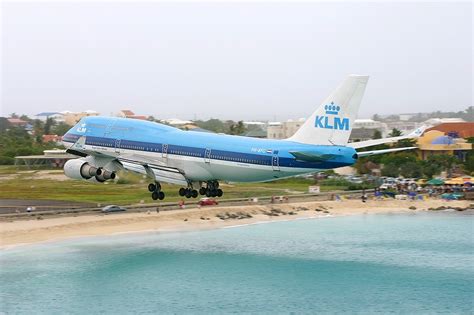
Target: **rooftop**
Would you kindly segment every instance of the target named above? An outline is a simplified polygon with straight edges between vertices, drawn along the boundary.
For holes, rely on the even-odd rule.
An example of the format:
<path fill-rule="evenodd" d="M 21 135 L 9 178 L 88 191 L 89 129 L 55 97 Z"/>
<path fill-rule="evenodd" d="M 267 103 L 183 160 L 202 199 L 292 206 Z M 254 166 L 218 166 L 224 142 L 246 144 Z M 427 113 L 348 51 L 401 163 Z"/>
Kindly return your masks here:
<path fill-rule="evenodd" d="M 443 123 L 427 129 L 426 132 L 433 130 L 435 130 L 443 132 L 446 134 L 451 133 L 456 133 L 459 137 L 463 138 L 474 137 L 474 122 L 446 122 L 448 123 Z"/>

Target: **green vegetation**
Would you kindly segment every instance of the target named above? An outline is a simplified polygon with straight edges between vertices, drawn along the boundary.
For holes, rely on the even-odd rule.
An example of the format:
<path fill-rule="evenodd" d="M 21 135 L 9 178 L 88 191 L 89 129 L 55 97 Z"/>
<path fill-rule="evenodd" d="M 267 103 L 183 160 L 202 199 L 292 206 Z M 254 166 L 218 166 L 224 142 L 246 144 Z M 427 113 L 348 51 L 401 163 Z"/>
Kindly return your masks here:
<path fill-rule="evenodd" d="M 406 178 L 417 178 L 424 177 L 429 179 L 443 171 L 450 175 L 455 168 L 460 167 L 464 167 L 465 171 L 470 172 L 474 171 L 469 163 L 473 163 L 472 153 L 469 154 L 466 163 L 462 163 L 457 157 L 444 154 L 440 154 L 431 156 L 426 160 L 419 159 L 414 152 L 398 152 L 400 153 L 395 153 L 359 159 L 355 166 L 360 174 L 366 174 L 370 172 L 367 166 L 370 163 L 383 164 L 382 173 L 383 176 L 394 177 L 402 176 Z"/>
<path fill-rule="evenodd" d="M 216 119 L 212 118 L 206 121 L 198 120 L 194 122 L 198 127 L 204 129 L 217 133 L 223 133 L 233 135 L 242 135 L 250 131 L 257 130 L 261 127 L 251 125 L 246 127 L 242 121 L 235 122 L 231 120 L 223 121 Z"/>
<path fill-rule="evenodd" d="M 12 117 L 20 118 L 28 122 L 33 126 L 33 130 L 32 134 L 28 133 L 24 128 L 20 127 L 11 126 L 6 118 L 0 117 L 0 165 L 10 165 L 14 164 L 14 156 L 33 155 L 42 155 L 44 150 L 56 148 L 57 145 L 50 143 L 42 143 L 42 136 L 45 134 L 54 133 L 60 135 L 62 135 L 71 127 L 64 124 L 56 124 L 53 119 L 49 119 L 45 122 L 38 120 L 32 120 L 25 116 L 18 117 L 18 116 L 12 113 Z"/>

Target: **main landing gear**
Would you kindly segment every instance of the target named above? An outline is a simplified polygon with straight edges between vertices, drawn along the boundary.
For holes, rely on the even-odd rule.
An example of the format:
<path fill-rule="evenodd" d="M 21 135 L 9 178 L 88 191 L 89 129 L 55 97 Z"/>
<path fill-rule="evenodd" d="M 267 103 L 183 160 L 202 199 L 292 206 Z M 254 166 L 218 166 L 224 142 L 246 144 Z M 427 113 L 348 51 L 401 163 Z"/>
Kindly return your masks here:
<path fill-rule="evenodd" d="M 199 190 L 199 192 L 196 190 L 191 187 L 193 186 L 191 186 L 187 188 L 180 188 L 178 192 L 180 196 L 188 198 L 195 198 L 198 196 L 198 192 L 200 195 L 204 195 L 207 197 L 220 197 L 223 195 L 223 191 L 219 187 L 219 183 L 216 181 L 208 181 L 206 187 L 202 186 Z"/>
<path fill-rule="evenodd" d="M 160 183 L 156 182 L 155 183 L 151 183 L 148 185 L 148 189 L 152 194 L 152 199 L 155 200 L 163 200 L 165 197 L 165 195 L 163 191 L 161 191 L 161 187 Z"/>
<path fill-rule="evenodd" d="M 198 195 L 198 191 L 194 189 L 190 188 L 180 188 L 178 193 L 179 193 L 180 196 L 185 196 L 187 198 L 196 198 Z"/>
<path fill-rule="evenodd" d="M 206 197 L 222 197 L 223 193 L 222 189 L 219 188 L 219 183 L 216 181 L 208 181 L 207 184 L 206 188 L 202 187 L 201 187 L 200 191 L 199 191 L 201 195 L 206 195 Z"/>
<path fill-rule="evenodd" d="M 188 198 L 196 198 L 200 195 L 204 195 L 207 197 L 219 197 L 223 196 L 223 191 L 219 187 L 218 181 L 207 181 L 206 186 L 202 186 L 199 190 L 193 189 L 192 185 L 190 182 L 188 188 L 180 188 L 178 192 L 180 196 Z M 161 189 L 161 186 L 159 182 L 155 182 L 148 185 L 148 189 L 151 194 L 153 200 L 162 200 L 166 197 L 164 193 Z"/>

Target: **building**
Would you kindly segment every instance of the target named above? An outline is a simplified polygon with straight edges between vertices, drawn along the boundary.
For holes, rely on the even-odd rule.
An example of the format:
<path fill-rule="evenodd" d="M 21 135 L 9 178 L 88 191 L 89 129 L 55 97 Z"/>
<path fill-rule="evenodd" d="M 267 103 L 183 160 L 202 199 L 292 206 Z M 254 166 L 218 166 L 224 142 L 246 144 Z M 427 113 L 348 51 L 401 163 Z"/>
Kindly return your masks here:
<path fill-rule="evenodd" d="M 285 122 L 272 122 L 268 123 L 267 132 L 267 139 L 285 139 L 290 137 L 294 135 L 298 129 L 302 126 L 305 121 L 304 117 L 297 120 L 289 120 Z"/>
<path fill-rule="evenodd" d="M 451 123 L 460 123 L 465 122 L 465 120 L 461 118 L 432 118 L 427 120 L 422 124 L 424 124 L 430 126 L 436 126 L 440 124 Z"/>
<path fill-rule="evenodd" d="M 349 142 L 353 142 L 364 141 L 374 139 L 374 134 L 377 129 L 359 128 L 354 128 L 356 129 L 352 129 L 349 140 Z"/>
<path fill-rule="evenodd" d="M 474 137 L 474 122 L 466 122 L 447 122 L 439 124 L 426 130 L 427 131 L 435 130 L 440 131 L 455 138 L 462 138 L 466 139 L 467 138 Z"/>
<path fill-rule="evenodd" d="M 72 126 L 79 122 L 83 117 L 96 116 L 100 115 L 99 114 L 98 112 L 91 110 L 87 110 L 82 112 L 77 112 L 63 111 L 59 113 L 63 115 L 63 122 L 67 124 Z"/>
<path fill-rule="evenodd" d="M 407 113 L 403 114 L 399 114 L 398 116 L 400 121 L 407 121 L 416 116 L 416 114 L 410 113 Z"/>
<path fill-rule="evenodd" d="M 118 114 L 117 116 L 123 118 L 130 118 L 134 119 L 147 120 L 148 118 L 148 116 L 144 115 L 136 115 L 133 111 L 129 110 L 125 109 L 127 110 L 121 110 Z"/>
<path fill-rule="evenodd" d="M 35 115 L 36 119 L 38 119 L 44 121 L 45 121 L 50 118 L 54 119 L 54 121 L 59 122 L 64 122 L 64 115 L 59 112 L 42 112 Z"/>
<path fill-rule="evenodd" d="M 175 127 L 180 128 L 183 126 L 187 125 L 191 125 L 194 123 L 191 121 L 187 120 L 183 120 L 176 118 L 170 118 L 162 121 L 167 124 Z"/>
<path fill-rule="evenodd" d="M 416 129 L 424 125 L 424 123 L 409 121 L 392 121 L 386 123 L 388 132 L 387 135 L 394 129 L 400 130 L 402 135 L 407 135 L 409 134 Z"/>
<path fill-rule="evenodd" d="M 424 160 L 428 159 L 428 157 L 433 155 L 440 154 L 455 155 L 460 159 L 464 161 L 468 151 L 472 150 L 472 144 L 467 142 L 464 138 L 454 137 L 454 134 L 450 135 L 445 132 L 437 130 L 431 129 L 433 130 L 428 130 L 418 139 L 417 143 L 418 147 L 417 152 L 419 157 Z"/>
<path fill-rule="evenodd" d="M 383 122 L 372 120 L 374 119 L 356 119 L 355 121 L 354 119 L 353 129 L 358 129 L 356 128 L 365 129 L 375 129 L 381 131 L 383 135 L 387 130 L 387 124 Z"/>
<path fill-rule="evenodd" d="M 380 132 L 382 137 L 386 137 L 388 133 L 388 128 L 386 123 L 378 121 L 371 119 L 356 119 L 354 122 L 352 131 L 350 136 L 349 141 L 363 141 L 373 139 L 376 130 Z"/>
<path fill-rule="evenodd" d="M 55 134 L 46 134 L 48 135 L 43 135 L 42 138 L 43 143 L 53 142 L 57 144 L 61 144 L 62 142 L 62 136 L 59 136 Z"/>
<path fill-rule="evenodd" d="M 260 130 L 266 131 L 268 125 L 266 122 L 254 121 L 244 121 L 243 123 L 246 128 Z"/>
<path fill-rule="evenodd" d="M 18 127 L 20 127 L 25 128 L 28 124 L 28 122 L 24 120 L 17 118 L 7 118 L 7 119 L 11 126 Z"/>
<path fill-rule="evenodd" d="M 260 128 L 255 128 L 241 135 L 243 136 L 257 138 L 266 138 L 267 136 L 267 132 L 264 130 Z"/>

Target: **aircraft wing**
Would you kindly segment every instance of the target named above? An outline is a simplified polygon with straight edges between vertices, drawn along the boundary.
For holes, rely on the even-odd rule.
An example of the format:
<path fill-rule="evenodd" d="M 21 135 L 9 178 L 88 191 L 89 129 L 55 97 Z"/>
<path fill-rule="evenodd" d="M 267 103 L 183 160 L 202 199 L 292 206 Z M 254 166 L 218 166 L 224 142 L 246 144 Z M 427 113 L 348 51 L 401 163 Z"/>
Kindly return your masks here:
<path fill-rule="evenodd" d="M 357 142 L 348 143 L 347 145 L 355 149 L 358 149 L 386 143 L 394 143 L 400 140 L 407 139 L 414 139 L 420 137 L 423 133 L 428 127 L 429 126 L 422 126 L 413 131 L 409 134 L 404 136 L 393 137 L 381 139 L 377 139 Z"/>
<path fill-rule="evenodd" d="M 386 149 L 379 150 L 367 151 L 359 152 L 357 153 L 358 157 L 364 157 L 373 155 L 382 154 L 393 152 L 416 149 L 418 147 L 406 147 L 402 148 L 398 148 Z"/>
<path fill-rule="evenodd" d="M 85 135 L 77 140 L 74 144 L 67 149 L 66 152 L 77 156 L 84 157 L 90 156 L 101 160 L 99 166 L 115 164 L 118 162 L 120 168 L 149 176 L 157 181 L 187 186 L 188 182 L 184 174 L 184 172 L 176 168 L 169 167 L 164 163 L 139 154 L 134 153 L 117 156 L 102 152 L 91 150 L 85 148 L 86 139 Z"/>
<path fill-rule="evenodd" d="M 68 148 L 67 147 L 66 152 L 77 156 L 84 157 L 88 156 L 89 155 L 93 155 L 94 153 L 97 155 L 101 155 L 97 152 L 86 150 L 85 146 L 86 142 L 86 136 L 81 136 L 77 141 Z"/>
<path fill-rule="evenodd" d="M 138 173 L 143 174 L 160 182 L 165 182 L 178 185 L 187 186 L 188 182 L 184 174 L 184 172 L 176 168 L 166 166 L 165 164 L 157 161 L 151 162 L 146 158 L 134 155 L 135 156 L 121 157 L 116 158 L 120 163 L 124 169 Z"/>

